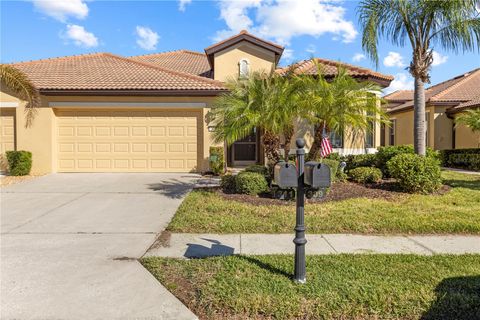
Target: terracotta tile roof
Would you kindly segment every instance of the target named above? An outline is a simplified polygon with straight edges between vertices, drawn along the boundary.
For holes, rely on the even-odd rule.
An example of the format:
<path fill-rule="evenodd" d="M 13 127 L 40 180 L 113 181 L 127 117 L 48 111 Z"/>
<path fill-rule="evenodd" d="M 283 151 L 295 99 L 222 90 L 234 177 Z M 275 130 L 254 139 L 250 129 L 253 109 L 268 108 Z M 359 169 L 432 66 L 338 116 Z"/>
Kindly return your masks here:
<path fill-rule="evenodd" d="M 453 106 L 462 104 L 476 98 L 479 92 L 480 84 L 480 68 L 479 68 L 432 86 L 426 89 L 425 92 L 426 103 L 448 103 L 453 105 Z M 384 97 L 386 100 L 390 102 L 390 107 L 387 108 L 388 112 L 396 112 L 413 108 L 413 90 L 406 90 L 404 91 L 397 91 Z M 397 101 L 404 101 L 405 103 L 398 105 Z M 467 105 L 463 104 L 464 108 Z"/>
<path fill-rule="evenodd" d="M 224 91 L 225 87 L 221 82 L 182 72 L 167 69 L 144 62 L 137 61 L 107 53 L 88 54 L 16 63 L 11 65 L 25 72 L 41 91 L 86 90 L 134 90 L 157 91 Z"/>
<path fill-rule="evenodd" d="M 336 61 L 318 58 L 312 58 L 314 59 L 304 60 L 299 62 L 291 66 L 277 69 L 276 71 L 281 74 L 285 74 L 293 69 L 294 73 L 298 74 L 313 75 L 319 74 L 318 73 L 316 62 L 320 65 L 325 76 L 332 77 L 338 74 L 338 67 L 340 66 L 346 68 L 348 74 L 353 77 L 384 81 L 384 85 L 388 86 L 390 82 L 394 79 L 393 76 L 381 74 L 372 70 Z"/>
<path fill-rule="evenodd" d="M 160 67 L 205 77 L 212 78 L 212 73 L 206 54 L 188 50 L 179 50 L 175 51 L 128 57 L 133 60 L 144 62 Z"/>
<path fill-rule="evenodd" d="M 475 108 L 480 108 L 480 94 L 479 94 L 471 100 L 467 102 L 462 103 L 455 107 L 448 110 L 449 113 L 457 113 L 462 111 L 466 109 Z"/>
<path fill-rule="evenodd" d="M 394 101 L 403 101 L 412 100 L 413 98 L 413 90 L 398 90 L 394 92 L 384 96 L 383 98 L 388 100 L 389 101 L 393 102 Z"/>

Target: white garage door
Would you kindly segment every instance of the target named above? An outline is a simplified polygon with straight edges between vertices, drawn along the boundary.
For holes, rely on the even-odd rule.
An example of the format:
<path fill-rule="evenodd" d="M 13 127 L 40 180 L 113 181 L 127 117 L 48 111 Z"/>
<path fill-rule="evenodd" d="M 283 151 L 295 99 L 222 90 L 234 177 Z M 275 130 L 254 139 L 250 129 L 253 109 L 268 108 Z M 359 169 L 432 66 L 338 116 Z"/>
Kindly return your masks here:
<path fill-rule="evenodd" d="M 197 122 L 201 119 L 200 112 L 188 110 L 184 111 L 130 110 L 62 110 L 56 110 L 57 120 L 57 154 L 58 172 L 189 172 L 196 171 L 198 155 L 197 139 L 200 135 L 198 131 L 199 126 Z"/>

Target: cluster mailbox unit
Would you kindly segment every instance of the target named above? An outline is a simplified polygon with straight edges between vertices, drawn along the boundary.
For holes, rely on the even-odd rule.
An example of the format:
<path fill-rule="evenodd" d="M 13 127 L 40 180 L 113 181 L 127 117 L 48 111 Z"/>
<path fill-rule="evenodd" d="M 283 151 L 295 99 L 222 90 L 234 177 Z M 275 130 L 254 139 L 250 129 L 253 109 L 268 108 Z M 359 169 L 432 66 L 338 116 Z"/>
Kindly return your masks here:
<path fill-rule="evenodd" d="M 304 151 L 305 141 L 302 139 L 297 139 L 296 143 L 297 147 L 296 154 L 296 166 L 287 162 L 280 162 L 275 165 L 274 170 L 274 183 L 280 188 L 286 190 L 291 190 L 296 187 L 296 214 L 295 237 L 293 241 L 295 245 L 295 265 L 294 278 L 297 283 L 306 283 L 306 278 L 305 245 L 307 241 L 305 237 L 304 212 L 305 195 L 310 198 L 320 189 L 323 197 L 325 189 L 331 186 L 331 173 L 330 169 L 327 165 L 316 162 L 310 162 L 304 163 L 305 149 Z"/>

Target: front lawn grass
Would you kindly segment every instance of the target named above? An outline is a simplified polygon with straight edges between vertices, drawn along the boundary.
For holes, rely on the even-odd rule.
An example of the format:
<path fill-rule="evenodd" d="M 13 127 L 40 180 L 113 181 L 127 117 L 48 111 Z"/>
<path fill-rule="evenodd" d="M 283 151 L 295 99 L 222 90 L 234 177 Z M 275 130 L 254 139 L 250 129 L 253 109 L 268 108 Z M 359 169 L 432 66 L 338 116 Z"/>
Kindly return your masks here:
<path fill-rule="evenodd" d="M 152 257 L 142 259 L 142 264 L 164 285 L 202 319 L 415 319 L 480 319 L 480 255 L 448 256 L 444 255 L 428 256 L 402 255 L 328 255 L 307 257 L 307 283 L 303 285 L 294 284 L 290 276 L 293 272 L 293 256 L 272 255 L 268 256 L 234 256 L 187 260 Z"/>
<path fill-rule="evenodd" d="M 389 200 L 360 198 L 305 205 L 305 219 L 308 233 L 352 233 L 375 234 L 445 234 L 449 233 L 466 234 L 480 234 L 480 177 L 448 171 L 443 171 L 442 175 L 446 184 L 453 188 L 444 195 L 405 195 L 394 201 Z M 291 233 L 295 224 L 295 205 L 256 205 L 224 199 L 214 192 L 203 190 L 194 190 L 185 199 L 168 227 L 170 232 L 199 233 Z"/>

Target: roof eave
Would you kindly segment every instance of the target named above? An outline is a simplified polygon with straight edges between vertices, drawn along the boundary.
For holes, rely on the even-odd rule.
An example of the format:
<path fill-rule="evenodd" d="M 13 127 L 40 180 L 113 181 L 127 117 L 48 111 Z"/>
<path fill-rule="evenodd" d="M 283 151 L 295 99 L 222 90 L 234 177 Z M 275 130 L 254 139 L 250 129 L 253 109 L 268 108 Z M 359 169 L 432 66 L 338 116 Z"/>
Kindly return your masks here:
<path fill-rule="evenodd" d="M 87 95 L 96 96 L 186 96 L 217 96 L 220 94 L 228 91 L 227 89 L 209 90 L 86 90 L 82 89 L 78 90 L 56 89 L 41 89 L 40 92 L 42 95 L 49 96 L 89 96 Z"/>

